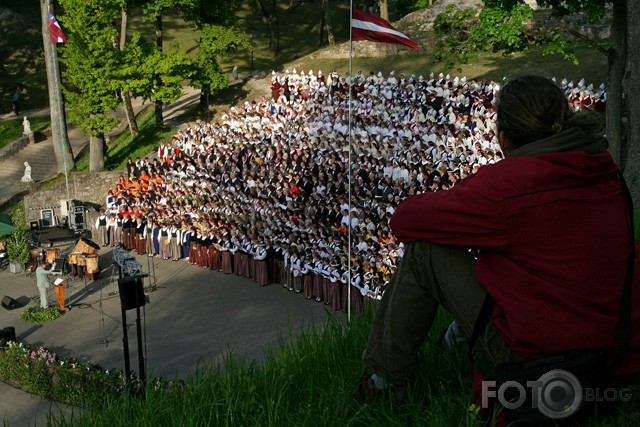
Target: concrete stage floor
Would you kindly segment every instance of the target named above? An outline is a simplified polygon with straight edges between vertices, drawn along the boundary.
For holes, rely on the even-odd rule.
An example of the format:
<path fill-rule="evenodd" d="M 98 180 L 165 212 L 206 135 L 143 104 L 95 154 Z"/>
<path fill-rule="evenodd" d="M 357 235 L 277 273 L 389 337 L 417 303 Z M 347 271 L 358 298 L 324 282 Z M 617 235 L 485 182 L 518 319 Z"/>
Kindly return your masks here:
<path fill-rule="evenodd" d="M 330 307 L 289 291 L 276 283 L 262 288 L 248 279 L 203 269 L 183 261 L 172 262 L 133 254 L 149 277 L 142 279 L 151 302 L 142 310 L 147 377 L 185 377 L 201 364 L 219 363 L 232 349 L 238 356 L 260 361 L 270 346 L 276 346 L 279 334 L 286 336 L 314 323 L 323 324 L 331 314 L 344 319 L 343 312 L 334 312 Z M 77 279 L 69 282 L 67 293 L 72 309 L 57 320 L 42 324 L 31 324 L 18 319 L 23 308 L 11 310 L 0 308 L 0 327 L 15 326 L 18 341 L 34 346 L 43 346 L 63 356 L 71 356 L 82 361 L 99 364 L 106 369 L 124 369 L 123 332 L 120 300 L 117 281 L 118 271 L 114 264 L 111 248 L 101 248 L 99 255 L 101 274 L 92 283 Z M 9 426 L 46 425 L 46 415 L 51 404 L 0 382 L 0 421 L 6 420 Z M 8 269 L 0 273 L 0 298 L 7 295 L 24 304 L 36 304 L 38 293 L 34 276 L 10 273 Z M 132 370 L 138 372 L 138 356 L 134 309 L 127 313 L 127 326 Z M 50 290 L 50 304 L 54 303 L 54 291 Z"/>

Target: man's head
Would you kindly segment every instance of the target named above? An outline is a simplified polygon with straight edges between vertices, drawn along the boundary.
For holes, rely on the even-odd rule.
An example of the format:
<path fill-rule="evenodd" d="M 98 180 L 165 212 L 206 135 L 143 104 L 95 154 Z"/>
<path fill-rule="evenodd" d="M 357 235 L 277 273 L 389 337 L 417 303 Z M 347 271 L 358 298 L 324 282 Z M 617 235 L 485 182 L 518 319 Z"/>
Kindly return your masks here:
<path fill-rule="evenodd" d="M 549 79 L 538 76 L 528 75 L 511 80 L 502 88 L 496 108 L 497 112 L 497 125 L 499 141 L 503 150 L 508 152 L 528 143 L 549 137 L 562 131 L 571 113 L 569 107 L 568 102 L 562 90 Z"/>

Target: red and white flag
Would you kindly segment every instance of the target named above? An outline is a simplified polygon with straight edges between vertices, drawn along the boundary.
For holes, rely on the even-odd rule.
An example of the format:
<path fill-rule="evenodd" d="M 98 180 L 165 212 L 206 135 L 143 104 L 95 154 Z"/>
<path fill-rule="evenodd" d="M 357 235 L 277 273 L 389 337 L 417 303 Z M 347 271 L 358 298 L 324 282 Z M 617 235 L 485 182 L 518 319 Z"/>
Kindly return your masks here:
<path fill-rule="evenodd" d="M 50 35 L 50 39 L 52 44 L 64 43 L 68 42 L 58 22 L 51 11 L 49 9 L 48 16 Z"/>
<path fill-rule="evenodd" d="M 400 44 L 407 46 L 413 49 L 417 49 L 418 45 L 406 35 L 397 30 L 387 21 L 378 16 L 366 13 L 357 9 L 353 8 L 351 25 L 352 35 L 352 40 L 367 40 L 377 42 Z"/>

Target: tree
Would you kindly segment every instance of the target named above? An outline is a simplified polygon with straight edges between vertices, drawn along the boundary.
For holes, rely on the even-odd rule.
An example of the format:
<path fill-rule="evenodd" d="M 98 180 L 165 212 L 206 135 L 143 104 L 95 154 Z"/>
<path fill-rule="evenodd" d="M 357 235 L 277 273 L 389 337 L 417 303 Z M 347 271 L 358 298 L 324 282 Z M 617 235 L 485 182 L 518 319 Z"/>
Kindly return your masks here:
<path fill-rule="evenodd" d="M 49 34 L 48 11 L 52 9 L 49 0 L 40 0 L 43 40 L 49 96 L 52 136 L 55 157 L 57 164 L 57 168 L 59 172 L 67 173 L 75 168 L 75 164 L 71 147 L 68 139 L 66 123 L 64 111 L 64 103 L 61 90 L 61 78 L 58 63 L 56 46 L 51 43 Z"/>
<path fill-rule="evenodd" d="M 388 21 L 389 21 L 389 4 L 388 0 L 379 0 L 380 12 L 380 17 Z"/>
<path fill-rule="evenodd" d="M 196 8 L 198 0 L 149 0 L 144 8 L 144 12 L 147 19 L 155 21 L 156 46 L 161 53 L 163 52 L 163 27 L 162 14 L 166 9 L 173 8 L 183 13 L 183 14 Z M 163 125 L 163 96 L 154 96 L 153 99 L 155 107 L 156 127 L 162 127 Z M 155 87 L 161 90 L 162 82 L 162 78 L 156 73 Z"/>
<path fill-rule="evenodd" d="M 242 0 L 227 0 L 223 1 L 217 0 L 195 0 L 192 5 L 183 4 L 179 9 L 182 16 L 185 21 L 194 23 L 199 28 L 203 28 L 205 24 L 225 26 L 228 27 L 232 26 L 236 20 L 236 13 L 240 5 Z"/>
<path fill-rule="evenodd" d="M 176 45 L 170 45 L 166 52 L 162 52 L 155 44 L 147 42 L 138 34 L 134 34 L 126 46 L 119 66 L 114 72 L 114 79 L 119 82 L 123 90 L 128 92 L 137 97 L 141 97 L 159 104 L 175 102 L 182 94 L 182 81 L 192 81 L 199 72 L 196 62 L 178 49 Z"/>
<path fill-rule="evenodd" d="M 124 101 L 126 114 L 129 125 L 130 133 L 134 139 L 139 133 L 137 121 L 133 108 L 130 92 L 122 90 L 122 96 Z M 127 30 L 128 16 L 127 1 L 123 0 L 121 8 L 121 23 L 119 41 L 117 48 L 122 51 L 123 51 L 126 45 Z"/>
<path fill-rule="evenodd" d="M 193 79 L 193 83 L 202 90 L 201 94 L 201 103 L 205 103 L 204 96 L 208 94 L 214 95 L 227 86 L 228 84 L 227 76 L 222 70 L 217 60 L 218 56 L 235 50 L 239 48 L 251 50 L 253 48 L 247 35 L 243 32 L 234 27 L 229 27 L 205 24 L 202 29 L 199 42 L 199 50 L 196 57 L 197 67 Z"/>
<path fill-rule="evenodd" d="M 329 6 L 329 0 L 322 0 L 322 7 L 321 18 L 319 28 L 319 47 L 322 47 L 324 43 L 324 30 L 326 27 L 328 43 L 331 47 L 335 45 L 335 38 L 331 24 L 330 18 L 330 14 L 331 10 Z"/>
<path fill-rule="evenodd" d="M 66 66 L 66 81 L 65 94 L 69 102 L 71 119 L 79 126 L 82 131 L 90 136 L 90 172 L 96 172 L 104 169 L 104 154 L 102 140 L 98 137 L 111 131 L 119 121 L 111 115 L 120 103 L 115 91 L 120 87 L 114 75 L 122 60 L 121 50 L 114 49 L 113 44 L 118 35 L 118 29 L 113 24 L 121 14 L 121 0 L 60 0 L 66 12 L 62 19 L 69 31 L 69 43 L 63 47 L 61 60 Z"/>
<path fill-rule="evenodd" d="M 536 0 L 539 5 L 550 9 L 554 15 L 561 17 L 579 12 L 586 12 L 591 22 L 599 22 L 605 15 L 606 7 L 611 6 L 611 34 L 608 45 L 603 47 L 601 41 L 593 40 L 562 23 L 549 27 L 531 27 L 531 10 L 522 0 L 486 0 L 484 7 L 478 18 L 467 26 L 467 35 L 451 38 L 458 46 L 457 50 L 447 46 L 449 37 L 438 45 L 438 53 L 452 63 L 465 60 L 465 55 L 478 50 L 522 50 L 534 43 L 545 45 L 545 53 L 561 53 L 567 59 L 577 62 L 577 58 L 568 49 L 570 45 L 564 35 L 568 34 L 590 43 L 606 55 L 608 62 L 606 133 L 610 143 L 610 151 L 617 165 L 623 172 L 634 198 L 634 207 L 640 207 L 640 135 L 637 120 L 629 120 L 640 115 L 640 99 L 637 95 L 640 85 L 640 76 L 638 67 L 640 63 L 640 41 L 635 26 L 629 24 L 631 17 L 640 17 L 640 2 L 625 0 Z M 462 52 L 458 57 L 456 52 Z"/>
<path fill-rule="evenodd" d="M 269 48 L 272 55 L 275 56 L 279 53 L 279 26 L 277 14 L 277 7 L 276 0 L 256 0 L 256 4 L 262 15 L 264 21 L 268 23 L 269 39 Z"/>

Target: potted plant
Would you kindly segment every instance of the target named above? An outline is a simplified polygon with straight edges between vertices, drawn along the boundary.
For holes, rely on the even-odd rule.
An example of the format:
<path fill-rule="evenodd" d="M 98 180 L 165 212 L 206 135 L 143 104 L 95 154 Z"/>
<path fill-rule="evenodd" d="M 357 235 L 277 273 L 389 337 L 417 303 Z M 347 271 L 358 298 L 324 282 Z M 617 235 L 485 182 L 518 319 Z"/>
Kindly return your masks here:
<path fill-rule="evenodd" d="M 10 271 L 13 273 L 21 273 L 24 269 L 25 264 L 29 261 L 30 257 L 29 245 L 26 238 L 27 231 L 23 229 L 17 229 L 10 235 L 8 237 L 5 242 L 7 254 L 10 264 Z"/>

